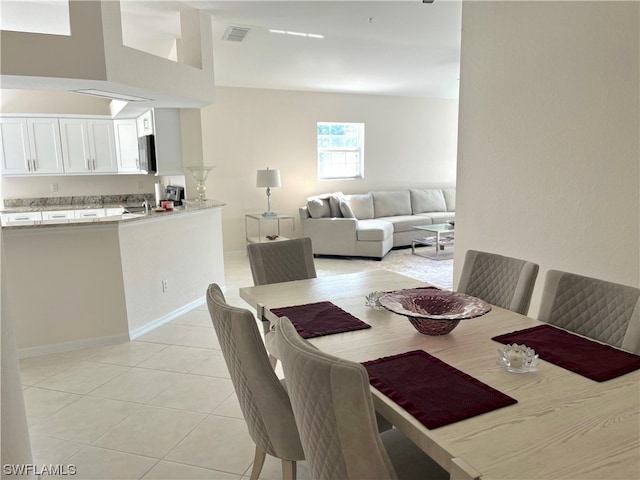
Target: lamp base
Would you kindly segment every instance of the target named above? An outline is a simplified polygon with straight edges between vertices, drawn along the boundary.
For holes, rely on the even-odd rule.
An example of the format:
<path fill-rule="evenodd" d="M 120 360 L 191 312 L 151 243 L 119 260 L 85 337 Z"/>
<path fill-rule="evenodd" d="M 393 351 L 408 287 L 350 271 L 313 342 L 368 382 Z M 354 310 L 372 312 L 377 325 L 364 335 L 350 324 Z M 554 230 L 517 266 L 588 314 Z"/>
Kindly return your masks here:
<path fill-rule="evenodd" d="M 269 211 L 270 212 L 266 212 L 262 213 L 262 216 L 265 217 L 273 217 L 277 216 L 277 213 Z"/>

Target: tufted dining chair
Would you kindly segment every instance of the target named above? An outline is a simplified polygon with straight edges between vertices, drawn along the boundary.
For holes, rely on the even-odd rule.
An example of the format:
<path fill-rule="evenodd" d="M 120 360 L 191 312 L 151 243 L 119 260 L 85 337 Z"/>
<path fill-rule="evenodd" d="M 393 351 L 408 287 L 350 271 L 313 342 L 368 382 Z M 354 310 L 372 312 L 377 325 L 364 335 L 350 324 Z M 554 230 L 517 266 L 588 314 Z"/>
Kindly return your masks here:
<path fill-rule="evenodd" d="M 228 368 L 249 433 L 256 446 L 255 456 L 250 478 L 254 480 L 259 477 L 267 453 L 282 460 L 283 480 L 296 479 L 296 462 L 304 459 L 304 454 L 288 394 L 271 366 L 253 314 L 247 310 L 228 305 L 218 284 L 210 284 L 207 291 L 207 304 L 226 364 Z"/>
<path fill-rule="evenodd" d="M 550 269 L 546 275 L 538 319 L 576 333 L 640 355 L 640 289 L 633 287 L 575 274 Z"/>
<path fill-rule="evenodd" d="M 474 250 L 467 250 L 460 279 L 456 291 L 481 298 L 491 304 L 525 315 L 528 310 L 539 267 L 536 263 L 491 253 Z"/>
<path fill-rule="evenodd" d="M 400 478 L 449 478 L 449 474 L 403 436 L 398 440 L 398 431 L 394 429 L 381 435 L 378 431 L 367 371 L 362 365 L 323 353 L 301 338 L 288 318 L 282 317 L 274 328 L 290 397 L 311 477 L 317 480 L 397 479 L 399 469 L 406 469 L 406 475 Z M 383 438 L 394 438 L 389 443 L 395 442 L 390 451 L 385 446 Z M 394 464 L 391 452 L 401 456 L 401 461 Z"/>
<path fill-rule="evenodd" d="M 248 244 L 247 249 L 254 285 L 261 285 L 313 278 L 317 278 L 313 255 L 311 238 L 305 237 L 288 240 Z"/>
<path fill-rule="evenodd" d="M 247 250 L 254 286 L 290 281 L 317 278 L 313 254 L 311 238 L 306 237 L 296 239 L 249 244 Z M 275 368 L 277 361 L 277 353 L 270 331 L 270 322 L 264 317 L 263 306 L 257 305 L 257 318 L 263 322 L 264 337 L 267 348 L 271 365 Z"/>

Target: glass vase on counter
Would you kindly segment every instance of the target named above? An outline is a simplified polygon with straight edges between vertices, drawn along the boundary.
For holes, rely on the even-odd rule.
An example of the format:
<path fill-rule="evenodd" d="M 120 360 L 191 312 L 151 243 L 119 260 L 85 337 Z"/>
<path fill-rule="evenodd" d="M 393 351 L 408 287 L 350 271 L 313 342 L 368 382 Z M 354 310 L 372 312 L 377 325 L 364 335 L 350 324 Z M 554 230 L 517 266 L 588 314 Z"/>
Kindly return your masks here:
<path fill-rule="evenodd" d="M 194 201 L 203 202 L 207 201 L 206 194 L 206 185 L 205 183 L 209 174 L 209 172 L 215 168 L 214 166 L 190 166 L 185 168 L 190 171 L 193 177 L 197 181 L 196 190 L 197 194 L 198 192 L 199 197 Z"/>

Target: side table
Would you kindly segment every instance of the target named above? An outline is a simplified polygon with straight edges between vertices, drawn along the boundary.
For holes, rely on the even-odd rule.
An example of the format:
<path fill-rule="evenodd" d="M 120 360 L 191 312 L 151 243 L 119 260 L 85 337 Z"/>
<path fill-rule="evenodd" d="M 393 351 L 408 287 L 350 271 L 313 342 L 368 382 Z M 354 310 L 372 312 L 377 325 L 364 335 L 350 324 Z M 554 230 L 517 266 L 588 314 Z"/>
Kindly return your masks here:
<path fill-rule="evenodd" d="M 295 238 L 295 218 L 290 215 L 280 215 L 280 214 L 265 216 L 256 212 L 256 214 L 245 214 L 245 234 L 247 243 L 259 243 L 273 241 L 278 241 L 287 240 L 291 238 Z M 287 233 L 291 236 L 282 236 L 282 222 L 288 227 Z M 273 235 L 277 236 L 272 240 L 266 237 Z M 250 228 L 250 223 L 254 224 Z"/>

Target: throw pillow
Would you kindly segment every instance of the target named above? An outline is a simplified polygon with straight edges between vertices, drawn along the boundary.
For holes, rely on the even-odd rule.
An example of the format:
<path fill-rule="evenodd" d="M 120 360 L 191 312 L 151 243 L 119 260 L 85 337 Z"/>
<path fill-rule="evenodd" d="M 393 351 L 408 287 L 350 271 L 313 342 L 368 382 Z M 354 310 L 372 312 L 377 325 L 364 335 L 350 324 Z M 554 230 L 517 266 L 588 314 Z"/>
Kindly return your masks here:
<path fill-rule="evenodd" d="M 312 218 L 327 218 L 331 216 L 329 201 L 328 199 L 314 198 L 308 200 L 307 205 L 309 213 Z"/>
<path fill-rule="evenodd" d="M 345 198 L 341 199 L 339 204 L 340 206 L 340 210 L 344 218 L 356 218 L 351 208 L 345 199 L 343 199 Z"/>
<path fill-rule="evenodd" d="M 337 217 L 339 218 L 343 216 L 340 210 L 340 201 L 344 196 L 342 192 L 336 192 L 331 194 L 329 198 L 331 217 Z"/>

